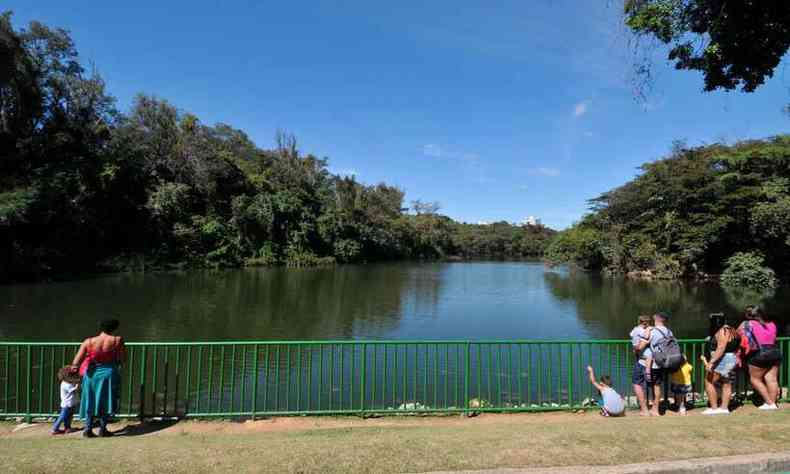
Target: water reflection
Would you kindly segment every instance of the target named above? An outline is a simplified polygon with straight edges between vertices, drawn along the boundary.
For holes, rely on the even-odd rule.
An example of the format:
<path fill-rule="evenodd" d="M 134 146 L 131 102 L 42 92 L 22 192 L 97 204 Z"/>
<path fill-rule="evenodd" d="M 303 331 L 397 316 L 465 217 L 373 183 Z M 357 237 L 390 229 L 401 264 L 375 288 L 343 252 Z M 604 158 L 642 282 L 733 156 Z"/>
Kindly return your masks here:
<path fill-rule="evenodd" d="M 731 316 L 739 314 L 716 284 L 698 285 L 661 282 L 641 282 L 607 279 L 584 273 L 548 270 L 538 262 L 488 262 L 438 263 L 397 263 L 309 269 L 252 269 L 116 275 L 71 282 L 0 287 L 0 339 L 28 341 L 78 340 L 94 333 L 97 320 L 110 315 L 123 320 L 122 333 L 131 341 L 159 341 L 357 339 L 522 339 L 623 338 L 633 325 L 637 314 L 665 310 L 673 314 L 672 327 L 680 337 L 704 337 L 709 313 L 723 311 Z M 768 310 L 786 324 L 790 297 L 785 288 L 766 304 Z"/>
<path fill-rule="evenodd" d="M 0 337 L 7 339 L 36 340 L 76 340 L 94 333 L 97 320 L 108 315 L 123 320 L 123 333 L 128 339 L 158 341 L 179 340 L 288 339 L 320 339 L 364 337 L 380 337 L 397 331 L 404 303 L 418 308 L 435 307 L 441 284 L 441 278 L 425 278 L 424 273 L 408 265 L 366 266 L 307 269 L 247 269 L 230 271 L 169 273 L 153 275 L 118 275 L 98 279 L 49 284 L 0 287 Z"/>
<path fill-rule="evenodd" d="M 658 311 L 668 312 L 671 316 L 671 326 L 676 336 L 686 338 L 707 336 L 708 315 L 713 312 L 724 312 L 732 323 L 739 323 L 740 309 L 732 306 L 725 294 L 716 283 L 688 283 L 657 281 L 626 281 L 578 272 L 560 271 L 546 271 L 544 277 L 551 292 L 559 301 L 572 303 L 580 323 L 595 338 L 623 338 L 634 325 L 639 314 L 652 314 Z M 785 290 L 766 303 L 767 309 L 778 318 L 780 325 L 785 323 L 790 297 Z"/>

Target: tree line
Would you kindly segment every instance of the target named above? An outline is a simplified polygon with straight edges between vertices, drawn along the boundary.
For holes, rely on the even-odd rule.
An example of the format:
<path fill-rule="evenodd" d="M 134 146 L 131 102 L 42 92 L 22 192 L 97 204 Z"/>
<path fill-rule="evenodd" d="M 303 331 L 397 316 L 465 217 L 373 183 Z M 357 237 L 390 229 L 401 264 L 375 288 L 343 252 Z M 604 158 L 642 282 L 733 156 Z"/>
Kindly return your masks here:
<path fill-rule="evenodd" d="M 246 265 L 280 265 L 301 266 L 391 259 L 496 256 L 516 257 L 541 256 L 554 231 L 542 226 L 519 226 L 502 223 L 486 226 L 462 224 L 438 213 L 438 205 L 414 202 L 415 214 L 404 208 L 404 192 L 388 184 L 365 185 L 354 178 L 329 173 L 326 159 L 300 152 L 295 137 L 278 131 L 275 149 L 261 149 L 242 131 L 225 124 L 207 125 L 195 116 L 152 94 L 137 96 L 128 112 L 119 111 L 100 74 L 81 65 L 76 48 L 68 32 L 32 21 L 27 28 L 14 29 L 10 11 L 0 15 L 0 281 L 33 280 L 95 271 L 161 268 L 230 267 Z"/>
<path fill-rule="evenodd" d="M 654 278 L 675 279 L 685 277 L 705 277 L 709 274 L 721 274 L 722 283 L 761 290 L 777 286 L 777 277 L 790 277 L 790 140 L 790 135 L 780 135 L 766 139 L 743 141 L 733 145 L 715 144 L 693 148 L 677 142 L 667 157 L 642 165 L 640 174 L 634 179 L 589 201 L 592 211 L 570 228 L 559 233 L 546 251 L 546 260 L 555 263 L 568 263 L 582 268 L 600 270 L 608 274 L 623 274 L 646 271 Z"/>

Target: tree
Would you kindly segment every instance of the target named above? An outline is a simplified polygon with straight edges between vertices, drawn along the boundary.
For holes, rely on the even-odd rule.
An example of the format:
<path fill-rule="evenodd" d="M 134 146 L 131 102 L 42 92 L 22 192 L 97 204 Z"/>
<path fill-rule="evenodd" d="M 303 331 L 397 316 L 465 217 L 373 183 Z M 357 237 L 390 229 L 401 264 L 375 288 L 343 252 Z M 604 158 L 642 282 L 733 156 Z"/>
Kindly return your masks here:
<path fill-rule="evenodd" d="M 417 215 L 428 214 L 436 214 L 441 207 L 438 202 L 424 202 L 418 199 L 411 202 L 412 208 Z"/>
<path fill-rule="evenodd" d="M 625 24 L 639 37 L 650 37 L 670 46 L 668 59 L 674 62 L 676 69 L 700 71 L 704 77 L 706 91 L 739 89 L 745 92 L 752 92 L 774 74 L 775 69 L 790 46 L 790 2 L 778 0 L 624 0 Z M 650 74 L 648 69 L 641 69 L 642 73 Z"/>

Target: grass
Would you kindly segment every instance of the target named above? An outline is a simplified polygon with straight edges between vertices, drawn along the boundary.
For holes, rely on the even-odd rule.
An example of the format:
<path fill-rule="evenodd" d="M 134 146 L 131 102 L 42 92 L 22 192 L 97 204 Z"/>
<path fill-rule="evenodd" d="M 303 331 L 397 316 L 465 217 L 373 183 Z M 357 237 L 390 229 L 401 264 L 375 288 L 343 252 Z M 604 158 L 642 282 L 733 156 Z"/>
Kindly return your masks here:
<path fill-rule="evenodd" d="M 143 436 L 120 436 L 110 439 L 82 440 L 78 434 L 54 438 L 47 435 L 47 426 L 33 427 L 11 434 L 12 425 L 0 425 L 0 454 L 4 472 L 61 472 L 66 469 L 84 472 L 296 472 L 304 473 L 361 472 L 381 473 L 495 468 L 500 467 L 537 467 L 583 465 L 604 465 L 755 453 L 787 450 L 790 443 L 790 410 L 767 413 L 743 409 L 728 417 L 678 416 L 644 419 L 633 416 L 617 419 L 603 419 L 594 414 L 564 414 L 486 415 L 474 419 L 450 418 L 392 418 L 371 420 L 312 418 L 268 420 L 251 423 L 213 422 L 183 422 L 160 430 L 154 425 L 145 428 Z"/>

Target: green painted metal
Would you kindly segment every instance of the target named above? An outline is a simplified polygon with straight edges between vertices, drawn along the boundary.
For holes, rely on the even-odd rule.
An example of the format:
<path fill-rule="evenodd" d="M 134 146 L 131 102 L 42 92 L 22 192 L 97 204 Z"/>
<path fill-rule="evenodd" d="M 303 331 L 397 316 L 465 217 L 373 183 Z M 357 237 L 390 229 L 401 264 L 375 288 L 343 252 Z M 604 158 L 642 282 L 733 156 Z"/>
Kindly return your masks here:
<path fill-rule="evenodd" d="M 631 394 L 630 373 L 635 359 L 628 340 L 561 341 L 512 340 L 506 341 L 452 341 L 254 341 L 166 343 L 129 343 L 127 364 L 122 369 L 123 417 L 253 417 L 277 415 L 340 414 L 452 413 L 476 411 L 538 411 L 588 408 L 594 392 L 586 379 L 586 365 L 594 366 L 598 375 L 609 374 L 620 393 Z M 55 416 L 58 408 L 56 370 L 77 350 L 77 343 L 28 343 L 0 342 L 0 418 Z M 683 340 L 680 344 L 694 366 L 692 403 L 705 404 L 703 369 L 698 357 L 704 348 L 703 340 Z M 790 390 L 790 337 L 778 340 L 785 359 L 779 375 L 785 398 Z M 739 375 L 735 390 L 743 396 L 749 390 L 748 377 Z"/>

